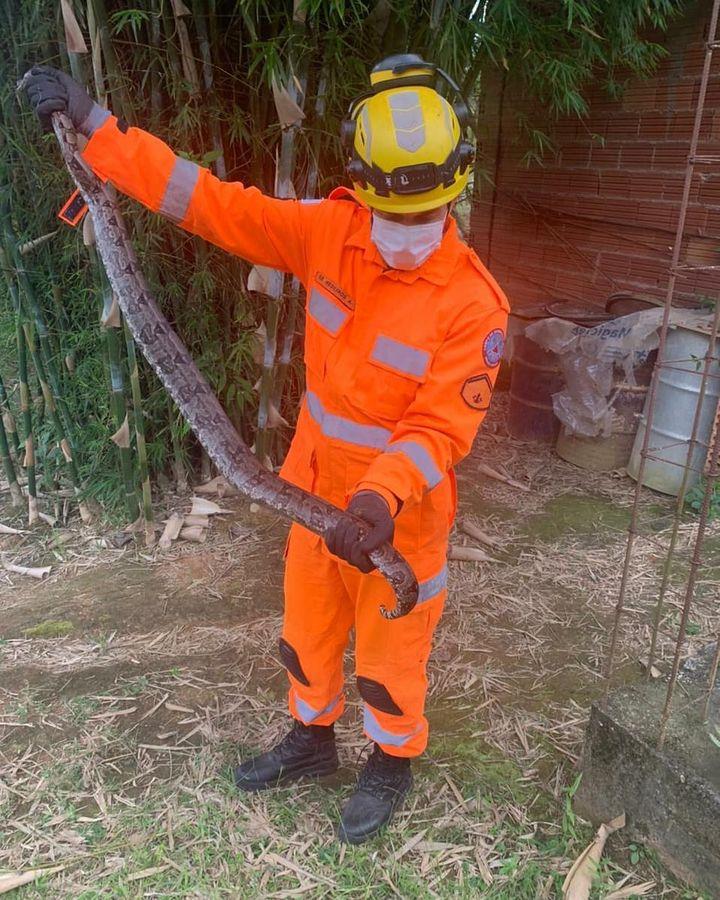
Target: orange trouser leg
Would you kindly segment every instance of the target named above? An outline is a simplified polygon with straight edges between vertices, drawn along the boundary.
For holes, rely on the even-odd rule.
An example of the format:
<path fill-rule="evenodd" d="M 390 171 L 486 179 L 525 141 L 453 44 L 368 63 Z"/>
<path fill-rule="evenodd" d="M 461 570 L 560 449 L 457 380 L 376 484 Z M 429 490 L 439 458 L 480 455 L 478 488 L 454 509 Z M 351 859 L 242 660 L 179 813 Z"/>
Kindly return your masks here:
<path fill-rule="evenodd" d="M 365 733 L 387 753 L 394 756 L 413 757 L 420 755 L 427 745 L 428 725 L 424 710 L 427 687 L 426 665 L 430 654 L 433 633 L 441 615 L 446 595 L 445 586 L 432 596 L 421 602 L 406 616 L 390 621 L 383 618 L 380 612 L 381 603 L 390 609 L 394 604 L 393 592 L 385 579 L 377 574 L 363 575 L 355 569 L 343 564 L 341 571 L 343 580 L 355 603 L 356 649 L 356 671 L 358 687 L 363 703 Z"/>
<path fill-rule="evenodd" d="M 354 618 L 354 607 L 339 572 L 339 563 L 320 551 L 321 539 L 298 525 L 293 525 L 289 537 L 285 573 L 285 612 L 280 654 L 289 676 L 289 708 L 293 717 L 306 724 L 329 725 L 341 715 L 344 707 L 343 682 L 343 655 Z"/>

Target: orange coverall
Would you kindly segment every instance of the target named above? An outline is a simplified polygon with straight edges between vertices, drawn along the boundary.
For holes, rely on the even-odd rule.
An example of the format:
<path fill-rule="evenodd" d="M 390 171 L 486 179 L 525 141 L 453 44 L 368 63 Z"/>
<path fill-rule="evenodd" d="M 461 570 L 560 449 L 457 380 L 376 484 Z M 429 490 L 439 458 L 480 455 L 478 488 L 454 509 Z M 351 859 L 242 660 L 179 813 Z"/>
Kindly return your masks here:
<path fill-rule="evenodd" d="M 392 590 L 377 572 L 365 575 L 330 554 L 321 538 L 294 524 L 286 549 L 285 614 L 280 656 L 290 676 L 289 704 L 292 715 L 306 724 L 329 725 L 341 715 L 344 705 L 342 659 L 351 627 L 356 628 L 356 681 L 364 703 L 364 732 L 391 755 L 413 757 L 425 750 L 428 728 L 424 710 L 431 639 L 446 597 L 448 533 L 457 507 L 453 466 L 467 454 L 488 407 L 500 357 L 509 306 L 501 290 L 475 254 L 459 239 L 454 221 L 450 221 L 440 246 L 422 266 L 412 271 L 389 270 L 370 239 L 371 213 L 349 189 L 339 188 L 323 201 L 278 200 L 237 182 L 222 182 L 207 170 L 178 156 L 159 139 L 103 114 L 82 155 L 98 176 L 191 232 L 251 262 L 296 274 L 307 290 L 304 358 L 307 384 L 293 441 L 281 472 L 281 477 L 344 508 L 354 492 L 366 488 L 382 494 L 397 515 L 394 543 L 414 569 L 420 586 L 420 601 L 408 616 L 390 622 L 382 618 L 379 605 L 393 606 Z"/>

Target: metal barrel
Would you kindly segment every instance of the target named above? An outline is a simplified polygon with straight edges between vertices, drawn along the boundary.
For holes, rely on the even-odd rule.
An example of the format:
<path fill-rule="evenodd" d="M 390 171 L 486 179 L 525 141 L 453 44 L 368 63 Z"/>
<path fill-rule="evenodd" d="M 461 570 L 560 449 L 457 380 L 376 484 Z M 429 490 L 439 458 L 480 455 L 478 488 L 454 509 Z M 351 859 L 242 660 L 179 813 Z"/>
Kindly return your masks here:
<path fill-rule="evenodd" d="M 643 480 L 644 485 L 660 492 L 676 496 L 681 488 L 698 403 L 705 357 L 708 350 L 709 336 L 701 331 L 680 326 L 668 333 L 664 357 L 657 384 L 653 420 Z M 716 357 L 712 362 L 700 415 L 697 442 L 690 463 L 688 487 L 692 487 L 701 477 L 716 415 L 720 393 L 720 365 Z M 638 479 L 647 413 L 647 404 L 636 436 L 627 472 L 632 478 Z"/>
<path fill-rule="evenodd" d="M 556 354 L 545 350 L 522 334 L 514 335 L 508 419 L 508 429 L 511 436 L 521 441 L 555 443 L 560 423 L 553 411 L 552 395 L 562 389 L 564 383 L 563 374 Z"/>

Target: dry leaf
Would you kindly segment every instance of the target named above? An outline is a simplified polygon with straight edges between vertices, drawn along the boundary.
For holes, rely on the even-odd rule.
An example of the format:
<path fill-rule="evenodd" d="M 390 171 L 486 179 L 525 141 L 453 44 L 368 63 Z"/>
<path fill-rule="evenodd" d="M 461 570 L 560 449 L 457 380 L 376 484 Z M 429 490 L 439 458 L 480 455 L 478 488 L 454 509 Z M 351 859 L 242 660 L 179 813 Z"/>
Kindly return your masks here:
<path fill-rule="evenodd" d="M 498 561 L 489 556 L 480 548 L 457 545 L 451 544 L 449 548 L 448 559 L 452 560 L 461 561 L 490 562 L 496 562 Z"/>
<path fill-rule="evenodd" d="M 212 501 L 205 498 L 193 496 L 192 501 L 191 516 L 208 516 L 222 514 L 232 514 L 231 510 L 223 509 Z"/>
<path fill-rule="evenodd" d="M 91 215 L 86 215 L 83 220 L 82 227 L 82 233 L 83 243 L 85 247 L 91 247 L 95 246 L 96 240 L 94 225 Z"/>
<path fill-rule="evenodd" d="M 216 494 L 221 498 L 228 494 L 238 493 L 237 488 L 229 483 L 223 476 L 217 476 L 211 480 L 194 488 L 197 493 L 210 494 Z"/>
<path fill-rule="evenodd" d="M 28 524 L 33 525 L 38 521 L 39 516 L 38 509 L 37 498 L 30 495 L 28 495 Z"/>
<path fill-rule="evenodd" d="M 11 527 L 0 523 L 0 534 L 11 535 L 24 534 L 28 532 L 22 530 Z"/>
<path fill-rule="evenodd" d="M 253 360 L 256 365 L 262 365 L 264 357 L 264 352 L 267 335 L 267 329 L 264 321 L 262 321 L 256 330 L 252 334 L 252 356 Z M 248 290 L 257 290 L 250 287 L 250 279 L 248 279 Z"/>
<path fill-rule="evenodd" d="M 121 326 L 120 310 L 117 298 L 113 291 L 111 303 L 109 308 L 104 308 L 101 317 L 101 326 L 108 328 L 120 328 Z"/>
<path fill-rule="evenodd" d="M 68 52 L 75 53 L 88 53 L 82 32 L 79 25 L 73 9 L 69 0 L 60 0 L 61 9 L 64 27 L 66 43 Z"/>
<path fill-rule="evenodd" d="M 272 401 L 270 401 L 268 407 L 267 424 L 267 428 L 276 428 L 280 425 L 289 426 L 289 424 L 285 418 L 281 415 Z"/>
<path fill-rule="evenodd" d="M 562 888 L 562 895 L 565 900 L 588 900 L 593 882 L 597 874 L 598 865 L 606 842 L 609 835 L 625 826 L 625 814 L 623 813 L 608 823 L 600 825 L 593 841 L 578 857 L 573 864 L 564 881 Z"/>
<path fill-rule="evenodd" d="M 31 883 L 41 877 L 54 874 L 64 870 L 65 866 L 61 865 L 50 868 L 29 870 L 25 872 L 16 872 L 0 874 L 0 894 L 6 893 L 24 885 Z"/>
<path fill-rule="evenodd" d="M 293 5 L 293 22 L 300 24 L 304 24 L 307 16 L 307 10 L 305 4 L 305 0 L 294 0 Z"/>
<path fill-rule="evenodd" d="M 269 294 L 271 282 L 273 276 L 274 270 L 268 267 L 262 266 L 253 266 L 249 274 L 247 282 L 247 290 L 264 294 Z M 266 335 L 265 327 L 263 323 L 256 333 L 260 333 L 262 337 L 264 346 Z"/>
<path fill-rule="evenodd" d="M 41 579 L 51 572 L 51 566 L 41 567 L 30 567 L 8 563 L 3 563 L 5 569 L 10 572 L 17 574 L 24 575 L 37 579 Z"/>
<path fill-rule="evenodd" d="M 38 516 L 41 521 L 45 522 L 49 526 L 53 528 L 57 521 L 57 518 L 42 512 L 38 512 Z"/>
<path fill-rule="evenodd" d="M 191 527 L 183 527 L 179 534 L 179 539 L 190 542 L 202 543 L 206 541 L 207 531 L 200 526 L 193 526 Z"/>
<path fill-rule="evenodd" d="M 25 448 L 24 457 L 20 465 L 25 469 L 29 466 L 34 465 L 35 461 L 34 450 L 34 441 L 32 435 L 28 435 L 25 441 L 24 450 Z"/>
<path fill-rule="evenodd" d="M 478 541 L 496 549 L 502 549 L 502 544 L 499 540 L 488 535 L 472 522 L 462 519 L 459 526 L 464 533 Z"/>
<path fill-rule="evenodd" d="M 168 863 L 165 865 L 152 867 L 137 872 L 127 876 L 127 881 L 132 882 L 153 876 L 162 872 L 171 867 Z"/>
<path fill-rule="evenodd" d="M 273 78 L 272 87 L 273 97 L 275 104 L 279 122 L 283 129 L 289 128 L 302 122 L 305 117 L 304 112 L 290 95 L 286 88 L 281 86 Z"/>
<path fill-rule="evenodd" d="M 111 436 L 110 440 L 120 448 L 130 448 L 130 434 L 129 427 L 128 416 L 127 413 L 122 424 L 115 434 Z"/>
<path fill-rule="evenodd" d="M 41 246 L 52 238 L 57 233 L 57 229 L 22 244 L 17 248 L 21 256 L 24 256 L 28 254 L 38 247 Z"/>
<path fill-rule="evenodd" d="M 205 528 L 209 527 L 209 517 L 206 515 L 193 515 L 191 514 L 184 517 L 184 527 L 190 527 L 197 526 Z"/>
<path fill-rule="evenodd" d="M 172 541 L 176 540 L 182 528 L 184 520 L 183 516 L 177 513 L 173 513 L 168 520 L 162 535 L 159 541 L 159 547 L 162 549 L 168 549 L 171 545 Z"/>
<path fill-rule="evenodd" d="M 176 17 L 188 16 L 191 15 L 190 11 L 187 6 L 183 2 L 183 0 L 172 0 L 172 4 L 173 12 Z"/>
<path fill-rule="evenodd" d="M 529 486 L 502 474 L 486 464 L 479 462 L 474 462 L 476 470 L 488 477 L 498 480 L 518 489 L 528 492 L 532 489 Z"/>
<path fill-rule="evenodd" d="M 631 885 L 612 892 L 604 897 L 604 900 L 623 900 L 635 896 L 641 896 L 646 895 L 655 888 L 655 881 L 635 885 Z"/>
<path fill-rule="evenodd" d="M 66 438 L 62 438 L 59 444 L 61 451 L 62 452 L 66 462 L 72 462 L 73 457 L 69 443 Z"/>

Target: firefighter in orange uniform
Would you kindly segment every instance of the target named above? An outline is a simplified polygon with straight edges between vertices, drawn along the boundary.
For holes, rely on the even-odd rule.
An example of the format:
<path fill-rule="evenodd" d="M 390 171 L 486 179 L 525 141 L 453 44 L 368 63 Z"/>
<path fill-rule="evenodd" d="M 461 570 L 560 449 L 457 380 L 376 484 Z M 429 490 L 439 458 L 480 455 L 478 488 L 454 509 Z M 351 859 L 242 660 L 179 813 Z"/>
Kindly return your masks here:
<path fill-rule="evenodd" d="M 357 688 L 363 704 L 364 731 L 375 746 L 341 815 L 339 838 L 357 844 L 381 830 L 413 783 L 409 763 L 427 747 L 428 727 L 424 709 L 431 642 L 447 593 L 446 543 L 457 503 L 453 467 L 467 454 L 488 406 L 503 347 L 509 305 L 492 276 L 459 236 L 450 209 L 467 183 L 473 148 L 463 137 L 467 114 L 455 85 L 451 103 L 435 88 L 446 74 L 412 54 L 386 58 L 372 70 L 370 91 L 353 103 L 343 128 L 354 190 L 339 187 L 326 200 L 278 200 L 237 182 L 223 183 L 207 170 L 175 154 L 165 143 L 103 110 L 67 74 L 37 66 L 27 94 L 41 121 L 64 109 L 89 140 L 82 156 L 98 176 L 182 227 L 251 262 L 295 274 L 307 289 L 305 355 L 307 386 L 292 444 L 281 472 L 283 478 L 353 512 L 371 526 L 363 541 L 354 525 L 339 526 L 321 538 L 294 524 L 286 549 L 285 615 L 279 655 L 288 673 L 292 729 L 276 747 L 242 763 L 235 772 L 237 787 L 253 792 L 304 776 L 331 774 L 338 766 L 333 725 L 344 708 L 343 654 L 354 627 Z M 394 604 L 389 584 L 374 570 L 367 553 L 390 540 L 411 564 L 419 583 L 419 603 L 409 615 L 389 622 L 380 615 L 380 606 Z"/>

